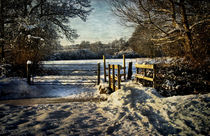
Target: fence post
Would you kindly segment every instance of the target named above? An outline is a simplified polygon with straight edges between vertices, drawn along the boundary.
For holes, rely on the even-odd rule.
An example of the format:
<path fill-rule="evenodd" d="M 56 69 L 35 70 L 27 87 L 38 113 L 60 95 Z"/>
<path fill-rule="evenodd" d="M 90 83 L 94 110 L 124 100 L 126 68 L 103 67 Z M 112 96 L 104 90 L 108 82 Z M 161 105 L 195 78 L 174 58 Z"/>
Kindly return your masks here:
<path fill-rule="evenodd" d="M 126 80 L 126 66 L 125 59 L 125 55 L 123 55 L 123 64 L 124 76 L 124 80 Z"/>
<path fill-rule="evenodd" d="M 129 62 L 128 70 L 128 74 L 127 79 L 130 80 L 131 80 L 132 74 L 132 62 Z"/>
<path fill-rule="evenodd" d="M 27 62 L 27 82 L 30 86 L 31 84 L 31 65 L 32 63 L 29 59 Z"/>
<path fill-rule="evenodd" d="M 97 76 L 98 76 L 97 85 L 101 84 L 100 83 L 100 63 L 98 63 Z"/>
<path fill-rule="evenodd" d="M 111 75 L 110 68 L 110 64 L 108 64 L 108 76 L 109 88 L 111 88 Z"/>
<path fill-rule="evenodd" d="M 104 68 L 104 82 L 107 82 L 106 77 L 106 60 L 104 55 L 103 54 L 103 58 Z"/>
<path fill-rule="evenodd" d="M 122 88 L 121 87 L 121 83 L 120 85 L 121 80 L 120 71 L 120 65 L 118 65 L 118 69 L 116 70 L 118 70 L 117 74 L 118 82 L 118 89 Z"/>
<path fill-rule="evenodd" d="M 154 63 L 153 68 L 153 88 L 156 88 L 156 65 Z"/>
<path fill-rule="evenodd" d="M 136 74 L 139 74 L 139 68 L 136 68 Z M 139 80 L 140 79 L 136 78 L 136 82 L 139 82 Z"/>
<path fill-rule="evenodd" d="M 113 64 L 112 67 L 112 81 L 113 87 L 113 91 L 115 91 L 115 68 Z"/>
<path fill-rule="evenodd" d="M 143 69 L 143 76 L 146 77 L 147 75 L 147 69 L 143 68 L 142 71 Z M 144 87 L 145 85 L 146 87 L 147 82 L 148 81 L 144 80 L 142 82 Z"/>

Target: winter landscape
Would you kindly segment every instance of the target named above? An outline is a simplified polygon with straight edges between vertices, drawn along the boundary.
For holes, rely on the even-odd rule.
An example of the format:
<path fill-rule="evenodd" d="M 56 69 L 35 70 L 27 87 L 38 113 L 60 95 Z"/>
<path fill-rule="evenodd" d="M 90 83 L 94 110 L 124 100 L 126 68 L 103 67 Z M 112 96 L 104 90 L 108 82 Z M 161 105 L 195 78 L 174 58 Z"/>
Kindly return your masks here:
<path fill-rule="evenodd" d="M 150 87 L 144 87 L 140 84 L 133 81 L 127 81 L 122 83 L 122 89 L 118 90 L 110 95 L 100 94 L 99 89 L 94 83 L 90 84 L 78 83 L 80 84 L 65 84 L 41 85 L 37 84 L 33 85 L 28 85 L 25 79 L 18 78 L 5 78 L 1 80 L 1 94 L 6 94 L 1 96 L 1 120 L 1 135 L 209 135 L 209 128 L 210 124 L 209 119 L 210 94 L 202 94 L 179 96 L 163 97 L 154 89 Z M 129 59 L 126 61 L 139 61 L 139 63 L 151 63 L 158 62 L 157 60 L 145 59 Z M 100 60 L 79 61 L 77 60 L 73 62 L 90 63 L 100 62 Z M 55 76 L 49 76 L 44 80 L 59 80 L 59 78 Z M 119 60 L 112 60 L 111 63 L 120 63 Z M 94 77 L 88 77 L 83 79 L 86 81 Z M 107 83 L 102 83 L 101 86 L 107 86 Z M 67 60 L 61 63 L 64 64 L 69 63 Z M 171 59 L 169 59 L 165 62 L 169 63 Z M 103 72 L 100 77 L 103 78 Z"/>
<path fill-rule="evenodd" d="M 0 0 L 0 53 L 1 57 L 0 64 L 0 135 L 10 136 L 31 135 L 43 136 L 47 135 L 88 136 L 98 135 L 135 136 L 158 136 L 179 135 L 206 136 L 210 135 L 210 83 L 209 74 L 210 70 L 209 41 L 209 1 L 203 0 L 194 2 L 186 0 L 159 0 L 155 1 L 143 0 L 136 1 L 132 0 L 63 0 L 59 1 L 41 0 L 22 0 L 18 1 L 12 0 L 6 1 Z"/>

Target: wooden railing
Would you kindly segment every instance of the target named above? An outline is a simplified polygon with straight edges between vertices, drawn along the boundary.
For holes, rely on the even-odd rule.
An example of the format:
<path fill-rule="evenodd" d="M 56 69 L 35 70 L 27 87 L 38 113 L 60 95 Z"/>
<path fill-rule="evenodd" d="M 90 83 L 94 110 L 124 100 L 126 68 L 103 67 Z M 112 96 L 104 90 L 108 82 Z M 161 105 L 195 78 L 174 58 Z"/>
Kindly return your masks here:
<path fill-rule="evenodd" d="M 153 88 L 157 87 L 156 86 L 156 66 L 155 64 L 151 65 L 137 64 L 135 65 L 136 69 L 136 74 L 135 76 L 138 82 L 139 79 L 141 79 L 152 82 L 153 84 Z M 149 73 L 148 71 L 149 69 L 151 73 L 152 72 L 153 73 L 147 74 Z"/>
<path fill-rule="evenodd" d="M 114 91 L 115 91 L 121 88 L 121 78 L 122 74 L 120 74 L 120 70 L 122 69 L 122 66 L 118 65 L 110 65 L 109 63 L 108 68 L 108 78 L 109 88 L 110 88 Z M 115 70 L 117 70 L 117 75 L 115 75 Z M 117 86 L 115 86 L 115 82 L 117 81 Z"/>

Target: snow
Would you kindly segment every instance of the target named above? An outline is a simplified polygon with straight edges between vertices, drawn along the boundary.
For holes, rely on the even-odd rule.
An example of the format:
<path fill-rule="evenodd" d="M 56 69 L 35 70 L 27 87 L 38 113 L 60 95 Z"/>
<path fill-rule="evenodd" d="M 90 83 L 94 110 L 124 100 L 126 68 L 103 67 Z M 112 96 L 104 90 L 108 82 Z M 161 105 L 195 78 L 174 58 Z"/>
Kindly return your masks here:
<path fill-rule="evenodd" d="M 29 25 L 24 23 L 20 24 L 27 30 L 30 31 L 28 30 L 32 30 L 38 27 L 37 25 Z"/>
<path fill-rule="evenodd" d="M 202 135 L 209 134 L 209 129 L 210 123 L 208 119 L 210 113 L 208 108 L 210 103 L 210 94 L 200 95 L 176 96 L 166 98 L 162 97 L 157 93 L 155 89 L 142 87 L 137 84 L 130 82 L 124 86 L 124 88 L 113 93 L 108 97 L 108 100 L 99 104 L 100 110 L 104 115 L 104 116 L 114 120 L 116 126 L 119 128 L 112 133 L 115 135 L 133 135 L 137 134 L 148 135 L 148 134 L 153 135 Z"/>
<path fill-rule="evenodd" d="M 96 88 L 94 84 L 83 84 L 79 83 L 71 84 L 60 84 L 59 82 L 56 84 L 51 85 L 49 84 L 42 84 L 28 85 L 26 81 L 26 79 L 16 78 L 2 78 L 4 79 L 0 79 L 0 99 L 11 99 L 30 98 L 42 98 L 59 97 L 76 98 L 85 97 L 89 97 L 93 96 L 94 92 L 95 90 L 96 92 Z"/>
<path fill-rule="evenodd" d="M 210 123 L 209 119 L 210 113 L 209 109 L 210 103 L 210 93 L 206 94 L 191 95 L 167 97 L 162 97 L 155 89 L 148 87 L 144 87 L 140 84 L 135 83 L 134 81 L 122 82 L 122 88 L 118 90 L 110 95 L 100 95 L 98 90 L 99 86 L 95 86 L 95 84 L 86 84 L 80 82 L 91 81 L 96 77 L 90 76 L 65 76 L 36 76 L 34 80 L 46 82 L 49 81 L 57 85 L 41 84 L 28 85 L 26 79 L 16 78 L 0 78 L 0 117 L 0 135 L 37 135 L 35 134 L 46 135 L 54 134 L 57 135 L 146 135 L 210 135 Z M 83 60 L 81 61 L 60 61 L 42 62 L 42 64 L 91 64 L 89 63 L 96 64 L 99 62 L 103 65 L 102 60 Z M 163 60 L 156 58 L 158 59 L 126 59 L 127 62 L 131 61 L 134 63 L 151 63 L 149 64 L 162 62 L 168 63 L 174 59 L 167 59 Z M 95 102 L 69 102 L 68 100 L 76 99 L 79 98 L 107 98 L 107 101 Z M 111 60 L 107 59 L 107 63 L 122 64 L 122 59 L 117 59 Z M 8 99 L 19 99 L 21 98 L 38 98 L 40 99 L 7 100 Z M 174 85 L 170 81 L 166 81 L 168 85 Z M 102 86 L 107 86 L 107 84 L 103 82 Z M 75 82 L 75 84 L 70 83 L 69 80 Z M 103 73 L 101 73 L 101 77 L 103 77 Z M 64 103 L 56 103 L 58 101 Z"/>
<path fill-rule="evenodd" d="M 209 128 L 210 124 L 209 119 L 210 111 L 209 113 L 210 94 L 198 95 L 176 96 L 166 98 L 161 96 L 152 88 L 146 88 L 132 82 L 123 83 L 122 89 L 119 90 L 113 93 L 109 96 L 107 96 L 108 100 L 103 102 L 68 102 L 67 103 L 68 97 L 63 98 L 66 102 L 54 104 L 59 99 L 41 99 L 35 100 L 31 99 L 11 101 L 5 101 L 9 104 L 0 104 L 0 116 L 1 114 L 0 123 L 0 135 L 34 135 L 38 134 L 47 135 L 52 134 L 61 135 L 147 135 L 209 135 Z M 55 89 L 52 93 L 57 93 L 64 89 L 58 90 L 54 85 Z M 29 88 L 23 84 L 21 89 Z M 87 96 L 86 92 L 79 92 L 85 96 Z M 45 103 L 47 102 L 50 104 L 37 104 L 41 102 Z M 92 96 L 97 95 L 97 90 Z M 12 106 L 14 105 L 21 105 L 19 106 Z M 0 103 L 4 103 L 1 100 Z"/>
<path fill-rule="evenodd" d="M 129 62 L 132 62 L 133 65 L 132 66 L 133 73 L 135 74 L 136 70 L 135 65 L 136 63 L 141 64 L 152 64 L 156 63 L 154 64 L 161 63 L 167 63 L 165 64 L 172 62 L 170 61 L 174 61 L 174 58 L 170 58 L 166 57 L 167 58 L 142 58 L 132 59 L 128 58 L 124 59 L 126 60 L 126 73 L 127 71 Z M 55 64 L 56 65 L 61 64 L 65 65 L 66 64 L 96 64 L 100 63 L 101 67 L 101 74 L 102 76 L 104 71 L 103 69 L 104 65 L 103 67 L 103 59 L 94 59 L 90 60 L 66 60 L 50 61 L 45 61 L 39 62 L 44 65 L 44 64 L 49 65 Z M 116 64 L 123 65 L 123 59 L 106 59 L 106 65 L 108 68 L 108 64 Z"/>
<path fill-rule="evenodd" d="M 28 64 L 32 64 L 32 61 L 28 60 L 27 63 Z"/>
<path fill-rule="evenodd" d="M 44 39 L 42 38 L 37 36 L 27 35 L 27 38 L 30 39 L 34 39 L 42 41 L 44 41 Z"/>
<path fill-rule="evenodd" d="M 27 84 L 25 79 L 15 78 L 4 78 L 0 79 L 0 90 L 1 94 L 5 94 L 0 97 L 2 99 L 24 98 L 43 97 L 69 97 L 92 96 L 97 89 L 95 88 L 97 77 L 95 72 L 91 75 L 86 75 L 86 73 L 79 74 L 78 71 L 73 71 L 70 75 L 66 75 L 65 71 L 62 71 L 63 75 L 58 76 L 54 75 L 48 76 L 35 76 L 32 80 L 35 84 L 31 86 Z M 101 63 L 101 79 L 103 79 L 103 59 L 97 59 L 95 60 L 79 60 L 57 61 L 45 61 L 39 62 L 46 68 L 52 67 L 56 69 L 58 68 L 62 70 L 67 69 L 65 68 L 71 69 L 72 66 L 74 70 L 80 69 L 81 65 L 87 69 L 97 69 L 97 63 Z M 154 59 L 140 58 L 138 59 L 126 59 L 126 68 L 128 68 L 128 62 L 133 62 L 133 73 L 135 73 L 135 64 L 138 63 L 142 64 L 145 63 L 168 63 L 174 60 L 171 58 L 167 58 L 163 59 L 159 58 Z M 107 67 L 109 63 L 110 64 L 123 64 L 123 59 L 106 59 Z M 171 84 L 169 81 L 166 84 L 169 88 Z M 27 61 L 27 63 L 32 63 L 31 61 Z"/>

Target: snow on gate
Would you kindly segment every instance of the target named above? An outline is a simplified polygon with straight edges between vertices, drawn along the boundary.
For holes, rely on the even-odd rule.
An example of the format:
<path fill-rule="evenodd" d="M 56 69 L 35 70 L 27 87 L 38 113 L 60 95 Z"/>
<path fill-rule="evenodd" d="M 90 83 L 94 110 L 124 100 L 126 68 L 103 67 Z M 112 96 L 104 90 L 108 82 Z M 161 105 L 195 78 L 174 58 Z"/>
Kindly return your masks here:
<path fill-rule="evenodd" d="M 98 64 L 80 64 L 82 63 L 74 64 L 69 64 L 63 63 L 65 64 L 59 63 L 41 63 L 40 62 L 39 67 L 35 72 L 34 71 L 31 78 L 32 82 L 32 84 L 91 84 L 96 85 L 96 84 L 98 80 L 97 76 Z"/>

